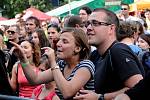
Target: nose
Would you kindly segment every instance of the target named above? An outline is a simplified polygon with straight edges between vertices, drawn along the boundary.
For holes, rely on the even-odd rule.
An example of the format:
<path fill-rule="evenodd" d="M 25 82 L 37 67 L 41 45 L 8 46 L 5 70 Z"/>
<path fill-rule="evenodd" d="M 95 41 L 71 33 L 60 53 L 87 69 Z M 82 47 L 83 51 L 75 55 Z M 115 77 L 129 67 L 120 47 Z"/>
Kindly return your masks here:
<path fill-rule="evenodd" d="M 56 44 L 57 47 L 60 47 L 61 45 L 61 41 L 59 40 Z"/>
<path fill-rule="evenodd" d="M 91 32 L 93 29 L 92 25 L 90 23 L 87 27 L 87 32 Z"/>

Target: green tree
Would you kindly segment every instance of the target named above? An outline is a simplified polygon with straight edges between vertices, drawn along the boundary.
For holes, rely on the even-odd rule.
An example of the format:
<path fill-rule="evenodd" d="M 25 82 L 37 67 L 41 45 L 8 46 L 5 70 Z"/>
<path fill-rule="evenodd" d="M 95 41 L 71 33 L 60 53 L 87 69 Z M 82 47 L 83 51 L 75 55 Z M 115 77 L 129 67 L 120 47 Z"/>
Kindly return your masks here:
<path fill-rule="evenodd" d="M 53 7 L 50 1 L 51 0 L 27 0 L 29 1 L 25 0 L 2 0 L 0 4 L 0 9 L 3 9 L 3 13 L 2 11 L 3 16 L 10 18 L 14 18 L 16 14 L 20 13 L 24 10 L 25 10 L 31 6 L 33 6 L 38 9 L 45 12 L 47 11 L 51 11 L 49 10 L 53 9 Z"/>

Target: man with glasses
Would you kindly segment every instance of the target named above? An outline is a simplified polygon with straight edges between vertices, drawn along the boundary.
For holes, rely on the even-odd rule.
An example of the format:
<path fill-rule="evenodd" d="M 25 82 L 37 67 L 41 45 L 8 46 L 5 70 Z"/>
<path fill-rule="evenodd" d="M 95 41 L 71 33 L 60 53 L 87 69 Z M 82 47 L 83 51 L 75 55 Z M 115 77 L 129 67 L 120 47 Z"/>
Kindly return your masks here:
<path fill-rule="evenodd" d="M 74 98 L 74 99 L 93 100 L 111 100 L 118 94 L 119 94 L 132 87 L 136 84 L 142 79 L 143 79 L 144 74 L 144 70 L 136 56 L 134 54 L 128 46 L 124 44 L 116 42 L 116 33 L 118 32 L 119 26 L 119 21 L 116 15 L 112 12 L 106 9 L 102 8 L 99 8 L 94 10 L 90 16 L 89 16 L 87 24 L 87 30 L 88 40 L 89 44 L 94 46 L 98 49 L 92 53 L 91 58 L 96 67 L 95 78 L 95 92 L 86 90 L 80 90 L 79 92 L 80 94 L 75 97 Z"/>
<path fill-rule="evenodd" d="M 121 6 L 121 16 L 122 14 L 121 19 L 124 21 L 137 21 L 141 23 L 143 26 L 144 22 L 142 19 L 141 19 L 137 17 L 129 15 L 129 12 L 130 8 L 128 4 L 126 4 L 122 3 Z"/>
<path fill-rule="evenodd" d="M 7 46 L 7 48 L 9 52 L 8 52 L 10 57 L 7 59 L 8 63 L 6 64 L 7 68 L 7 69 L 11 76 L 11 74 L 12 68 L 15 63 L 16 63 L 17 59 L 16 55 L 13 53 L 14 48 L 13 47 L 13 46 L 9 41 L 12 41 L 16 43 L 19 43 L 19 37 L 20 29 L 18 25 L 14 25 L 10 26 L 6 32 L 7 38 L 8 36 L 8 41 L 7 41 L 5 42 Z"/>
<path fill-rule="evenodd" d="M 14 41 L 12 42 L 18 43 L 19 41 L 19 37 L 18 39 L 20 31 L 20 30 L 19 26 L 15 25 L 11 25 L 13 26 L 10 26 L 6 32 L 7 33 L 8 41 L 10 41 Z M 7 44 L 7 48 L 10 49 L 12 49 L 10 48 L 14 45 L 10 44 L 9 43 L 9 42 Z"/>

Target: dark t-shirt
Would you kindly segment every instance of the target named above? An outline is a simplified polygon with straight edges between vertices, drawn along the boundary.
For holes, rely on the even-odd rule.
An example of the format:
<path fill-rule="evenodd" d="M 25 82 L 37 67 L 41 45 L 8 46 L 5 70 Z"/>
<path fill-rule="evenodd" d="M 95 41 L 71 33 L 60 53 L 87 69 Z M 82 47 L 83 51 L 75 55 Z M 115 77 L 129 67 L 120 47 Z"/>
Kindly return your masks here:
<path fill-rule="evenodd" d="M 136 85 L 132 88 L 126 91 L 125 93 L 129 96 L 131 100 L 148 100 L 150 91 L 150 71 L 149 71 L 144 79 L 142 80 Z"/>
<path fill-rule="evenodd" d="M 9 60 L 7 68 L 8 71 L 11 75 L 12 68 L 13 66 L 17 61 L 18 60 L 16 54 L 15 56 L 14 52 L 11 54 L 9 54 L 9 58 L 6 60 Z M 8 51 L 10 51 L 13 46 L 14 45 L 9 42 L 7 40 L 6 43 Z M 18 42 L 18 44 L 19 44 L 19 43 Z"/>
<path fill-rule="evenodd" d="M 95 56 L 94 57 L 92 53 L 92 59 L 91 59 L 95 65 L 96 69 L 95 76 L 95 89 L 96 93 L 107 93 L 114 92 L 114 91 L 122 89 L 124 87 L 124 83 L 127 79 L 133 75 L 138 74 L 140 74 L 145 75 L 143 67 L 139 61 L 137 57 L 127 45 L 120 43 L 114 42 L 102 56 L 102 57 L 94 52 Z M 95 58 L 97 59 L 94 59 Z"/>

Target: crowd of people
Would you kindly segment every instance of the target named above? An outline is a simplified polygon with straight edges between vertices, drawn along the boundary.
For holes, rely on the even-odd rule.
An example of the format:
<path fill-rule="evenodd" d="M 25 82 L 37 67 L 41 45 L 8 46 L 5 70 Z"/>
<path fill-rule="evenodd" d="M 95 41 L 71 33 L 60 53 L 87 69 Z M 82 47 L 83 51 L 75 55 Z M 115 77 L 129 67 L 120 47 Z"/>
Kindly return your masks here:
<path fill-rule="evenodd" d="M 10 87 L 8 91 L 2 92 L 7 89 L 0 89 L 0 94 L 17 96 L 21 98 L 47 100 L 73 100 L 71 99 L 80 100 L 145 100 L 149 97 L 150 69 L 150 9 L 146 9 L 144 14 L 145 16 L 138 17 L 129 15 L 129 5 L 121 3 L 121 12 L 117 14 L 105 8 L 97 8 L 93 10 L 86 6 L 81 7 L 79 10 L 79 15 L 69 15 L 64 17 L 62 21 L 57 17 L 53 17 L 48 21 L 41 21 L 33 16 L 28 17 L 25 21 L 20 20 L 14 25 L 8 26 L 2 25 L 0 28 L 0 40 L 1 58 L 0 62 L 5 76 L 5 80 L 0 79 L 2 81 Z M 0 88 L 4 88 L 2 85 Z"/>

